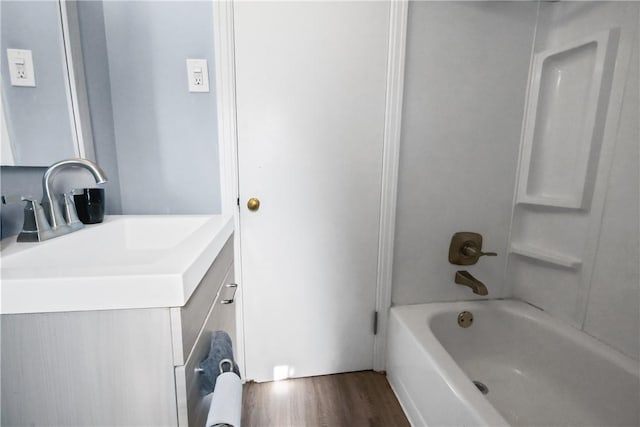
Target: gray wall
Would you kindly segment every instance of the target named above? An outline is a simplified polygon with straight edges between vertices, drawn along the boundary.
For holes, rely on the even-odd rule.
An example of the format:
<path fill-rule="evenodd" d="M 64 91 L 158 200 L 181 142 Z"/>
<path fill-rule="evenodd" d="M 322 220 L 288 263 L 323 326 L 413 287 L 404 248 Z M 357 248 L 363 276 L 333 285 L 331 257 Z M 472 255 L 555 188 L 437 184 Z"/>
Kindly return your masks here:
<path fill-rule="evenodd" d="M 107 214 L 121 214 L 122 210 L 120 182 L 116 151 L 108 60 L 102 1 L 84 1 L 78 3 L 78 15 L 82 49 L 85 72 L 93 138 L 97 161 L 109 178 L 108 188 L 106 192 L 106 199 Z"/>
<path fill-rule="evenodd" d="M 214 75 L 213 12 L 211 2 L 132 2 L 104 1 L 104 17 L 109 66 L 117 158 L 122 193 L 122 211 L 126 214 L 156 214 L 217 213 L 221 212 L 217 135 L 215 85 Z M 187 89 L 186 58 L 204 58 L 208 59 L 211 93 L 189 93 Z"/>
<path fill-rule="evenodd" d="M 0 4 L 2 15 L 2 64 L 3 82 L 11 137 L 20 160 L 45 165 L 73 156 L 73 149 L 65 81 L 66 66 L 64 61 L 57 2 L 23 2 L 4 1 Z M 1 167 L 0 172 L 0 188 L 3 195 L 27 195 L 40 199 L 42 195 L 42 177 L 46 167 Z M 36 80 L 36 88 L 11 87 L 5 57 L 7 47 L 33 49 Z M 0 205 L 1 231 L 2 238 L 17 234 L 22 228 L 24 202 L 6 206 Z M 60 175 L 54 184 L 54 190 L 61 192 L 74 188 L 96 185 L 90 175 L 83 171 L 69 171 Z M 104 167 L 111 181 L 105 185 L 108 197 L 107 213 L 120 213 L 120 206 L 117 168 Z M 103 165 L 101 161 L 108 146 L 100 133 L 102 120 L 94 128 L 94 139 L 96 143 L 96 156 L 99 164 Z M 96 115 L 104 118 L 104 110 L 98 110 Z"/>
<path fill-rule="evenodd" d="M 45 166 L 58 159 L 58 153 L 68 153 L 62 157 L 72 157 L 74 152 L 70 118 L 68 113 L 67 92 L 65 81 L 66 66 L 62 44 L 62 35 L 57 2 L 47 1 L 26 2 L 22 1 L 1 1 L 0 5 L 1 21 L 1 56 L 2 90 L 6 105 L 7 126 L 17 164 L 33 166 Z M 32 50 L 36 87 L 20 87 L 11 85 L 6 57 L 6 48 L 25 49 Z"/>
<path fill-rule="evenodd" d="M 122 212 L 121 208 L 119 178 L 116 155 L 110 94 L 108 67 L 102 10 L 102 2 L 79 2 L 80 27 L 91 116 L 91 123 L 97 163 L 103 168 L 110 181 L 102 186 L 106 189 L 106 206 L 107 214 L 118 214 Z M 38 43 L 47 43 L 48 55 L 57 52 L 62 55 L 62 42 L 50 20 L 56 22 L 59 18 L 56 11 L 57 2 L 6 2 L 2 1 L 3 23 L 10 17 L 4 13 L 10 11 L 12 16 L 25 16 L 28 12 L 31 17 L 41 15 Z M 40 199 L 42 195 L 42 176 L 46 168 L 42 167 L 2 167 L 0 171 L 0 187 L 3 195 L 29 195 Z M 44 62 L 37 59 L 34 52 L 34 61 L 36 66 L 43 65 L 36 72 L 36 81 L 40 89 L 40 81 L 56 88 L 58 97 L 64 97 L 65 86 L 63 81 L 62 64 L 55 55 L 52 67 L 46 67 Z M 21 230 L 23 219 L 23 202 L 6 206 L 0 205 L 1 231 L 2 238 L 16 234 Z M 88 172 L 70 170 L 59 175 L 54 184 L 55 191 L 67 191 L 72 188 L 96 186 Z M 48 103 L 43 114 L 54 117 L 70 132 L 66 100 L 65 103 L 54 104 Z M 31 125 L 29 130 L 41 141 L 46 134 L 47 139 L 71 144 L 71 136 L 47 132 L 44 128 Z M 19 28 L 18 22 L 12 21 L 10 26 L 3 26 L 3 48 L 5 41 L 5 32 L 11 40 L 23 35 L 24 29 Z M 9 117 L 10 126 L 24 127 L 26 123 L 22 122 L 20 118 Z M 71 155 L 58 155 L 41 164 L 48 165 Z M 8 103 L 12 108 L 20 105 L 20 99 L 8 98 Z M 24 117 L 32 121 L 39 114 L 30 114 Z M 23 138 L 16 138 L 20 147 L 24 142 Z M 3 68 L 6 66 L 3 55 Z"/>
<path fill-rule="evenodd" d="M 217 135 L 212 4 L 205 2 L 97 2 L 79 2 L 79 17 L 92 128 L 97 160 L 110 178 L 107 184 L 107 212 L 113 214 L 198 214 L 219 213 L 221 209 Z M 43 168 L 2 167 L 0 177 L 2 194 L 30 194 L 40 198 Z M 207 58 L 209 67 L 211 93 L 188 93 L 185 62 L 186 58 Z M 19 233 L 22 223 L 22 204 L 0 207 L 3 238 Z M 59 190 L 92 185 L 90 174 L 72 171 L 61 175 L 55 183 Z"/>

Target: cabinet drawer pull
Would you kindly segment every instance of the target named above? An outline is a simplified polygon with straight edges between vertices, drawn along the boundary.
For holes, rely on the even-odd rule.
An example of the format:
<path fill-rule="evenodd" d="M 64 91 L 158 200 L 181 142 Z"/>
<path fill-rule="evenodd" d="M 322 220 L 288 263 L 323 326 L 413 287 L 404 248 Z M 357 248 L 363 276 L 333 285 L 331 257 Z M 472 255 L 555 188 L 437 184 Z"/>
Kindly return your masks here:
<path fill-rule="evenodd" d="M 233 288 L 234 290 L 232 295 L 231 298 L 227 299 L 223 299 L 221 300 L 221 304 L 230 304 L 234 302 L 235 296 L 237 289 L 238 285 L 234 283 L 229 283 L 231 284 L 225 284 L 224 286 L 227 288 Z"/>

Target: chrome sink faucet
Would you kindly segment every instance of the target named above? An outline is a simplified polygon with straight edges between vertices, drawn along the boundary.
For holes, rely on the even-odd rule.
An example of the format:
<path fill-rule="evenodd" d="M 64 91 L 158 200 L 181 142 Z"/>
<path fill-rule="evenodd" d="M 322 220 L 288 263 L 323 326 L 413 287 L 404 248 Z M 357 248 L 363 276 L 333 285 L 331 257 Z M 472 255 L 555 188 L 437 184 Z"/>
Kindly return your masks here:
<path fill-rule="evenodd" d="M 107 177 L 100 167 L 95 163 L 85 159 L 75 158 L 60 161 L 52 165 L 45 171 L 42 182 L 43 190 L 42 207 L 43 207 L 52 232 L 52 237 L 67 234 L 83 227 L 83 224 L 78 220 L 71 194 L 65 192 L 64 199 L 65 212 L 63 213 L 60 206 L 52 192 L 52 186 L 55 176 L 64 169 L 75 167 L 83 168 L 87 170 L 91 173 L 98 184 L 107 182 Z"/>
<path fill-rule="evenodd" d="M 38 242 L 47 240 L 76 231 L 85 226 L 78 218 L 71 191 L 64 193 L 64 213 L 52 190 L 52 184 L 55 177 L 59 172 L 67 168 L 74 167 L 84 168 L 91 173 L 98 184 L 107 182 L 107 177 L 98 165 L 85 159 L 74 158 L 60 161 L 50 166 L 43 175 L 43 195 L 42 202 L 38 203 L 35 198 L 30 196 L 2 195 L 1 200 L 4 205 L 23 201 L 27 202 L 24 211 L 23 229 L 17 236 L 17 242 Z"/>

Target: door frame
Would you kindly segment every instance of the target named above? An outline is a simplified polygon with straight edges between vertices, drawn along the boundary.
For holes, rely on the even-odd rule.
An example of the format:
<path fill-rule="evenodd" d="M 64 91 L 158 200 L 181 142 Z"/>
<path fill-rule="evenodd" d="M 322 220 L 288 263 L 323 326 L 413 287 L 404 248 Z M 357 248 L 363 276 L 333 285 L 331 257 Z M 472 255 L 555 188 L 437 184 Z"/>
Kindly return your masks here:
<path fill-rule="evenodd" d="M 233 216 L 234 226 L 234 275 L 236 283 L 242 284 L 242 266 L 239 207 L 239 193 L 236 104 L 234 23 L 233 2 L 228 0 L 213 0 L 214 58 L 217 124 L 218 124 L 218 142 L 220 181 L 221 214 Z M 246 377 L 244 335 L 244 323 L 243 286 L 237 286 L 235 299 L 236 307 L 236 340 L 234 344 L 236 360 L 239 366 L 241 376 L 244 383 Z"/>
<path fill-rule="evenodd" d="M 377 320 L 378 330 L 374 342 L 374 371 L 385 371 L 386 357 L 387 329 L 392 290 L 396 213 L 401 132 L 405 70 L 406 43 L 408 11 L 408 0 L 391 0 L 390 5 L 389 32 L 389 42 L 387 64 L 386 99 L 383 150 L 383 158 L 380 209 L 376 310 L 378 314 Z"/>
<path fill-rule="evenodd" d="M 399 158 L 401 131 L 408 8 L 408 0 L 390 0 L 390 9 L 384 132 L 381 189 L 376 294 L 376 306 L 378 331 L 374 338 L 373 359 L 373 370 L 384 371 L 386 362 L 387 325 L 391 300 Z M 235 69 L 234 14 L 233 1 L 219 1 L 213 1 L 213 14 L 217 111 L 222 213 L 234 216 L 234 265 L 236 281 L 242 285 L 242 250 L 240 241 L 239 195 L 238 191 L 239 185 L 238 168 Z M 236 311 L 237 331 L 236 354 L 243 378 L 246 378 L 244 334 L 244 311 L 242 286 L 238 286 Z"/>

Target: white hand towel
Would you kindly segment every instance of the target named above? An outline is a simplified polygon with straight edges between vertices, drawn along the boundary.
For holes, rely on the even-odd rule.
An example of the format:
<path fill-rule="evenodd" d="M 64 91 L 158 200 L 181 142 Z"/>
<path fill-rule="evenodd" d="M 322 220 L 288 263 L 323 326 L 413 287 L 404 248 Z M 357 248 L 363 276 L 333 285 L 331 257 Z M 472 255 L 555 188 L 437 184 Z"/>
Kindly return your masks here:
<path fill-rule="evenodd" d="M 234 372 L 225 372 L 218 376 L 213 394 L 206 424 L 206 427 L 212 427 L 220 425 L 225 425 L 235 427 L 240 427 L 242 404 L 242 384 L 240 378 Z"/>

